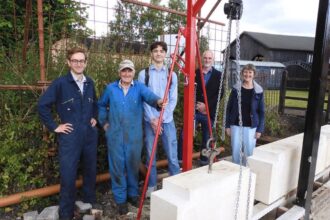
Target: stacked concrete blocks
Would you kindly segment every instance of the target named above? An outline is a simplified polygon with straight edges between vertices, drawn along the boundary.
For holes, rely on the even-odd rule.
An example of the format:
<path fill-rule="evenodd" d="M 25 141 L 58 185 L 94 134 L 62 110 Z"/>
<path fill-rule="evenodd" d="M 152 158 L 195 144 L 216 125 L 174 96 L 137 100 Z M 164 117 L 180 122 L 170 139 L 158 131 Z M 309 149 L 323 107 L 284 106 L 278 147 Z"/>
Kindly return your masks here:
<path fill-rule="evenodd" d="M 256 200 L 268 205 L 279 199 L 297 187 L 298 181 L 302 148 L 303 140 L 303 133 L 296 135 L 274 142 L 259 147 L 254 150 L 254 154 L 248 159 L 251 170 L 257 175 L 255 195 Z M 321 173 L 324 169 L 330 165 L 330 150 L 329 146 L 330 140 L 330 126 L 323 126 L 320 136 L 319 144 L 319 148 L 316 166 L 316 174 Z"/>
<path fill-rule="evenodd" d="M 238 184 L 240 169 L 238 165 L 225 161 L 214 163 L 212 173 L 207 172 L 208 167 L 206 166 L 170 177 L 163 180 L 163 189 L 152 193 L 151 198 L 151 208 L 150 219 L 153 220 L 203 220 L 234 219 L 236 208 L 236 204 Z M 246 219 L 247 209 L 249 203 L 249 216 L 252 217 L 252 211 L 254 198 L 255 176 L 248 168 L 242 167 L 242 181 L 240 187 L 239 205 L 237 211 L 238 219 Z M 251 172 L 251 185 L 249 188 L 249 180 Z"/>

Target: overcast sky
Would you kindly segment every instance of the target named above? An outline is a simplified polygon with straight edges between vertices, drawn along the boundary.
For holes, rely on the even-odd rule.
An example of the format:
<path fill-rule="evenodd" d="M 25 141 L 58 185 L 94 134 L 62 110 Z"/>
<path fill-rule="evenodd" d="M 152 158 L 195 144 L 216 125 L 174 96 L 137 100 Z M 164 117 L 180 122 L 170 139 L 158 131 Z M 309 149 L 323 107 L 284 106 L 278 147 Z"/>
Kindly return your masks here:
<path fill-rule="evenodd" d="M 318 5 L 318 0 L 243 0 L 244 7 L 240 25 L 240 32 L 245 31 L 250 31 L 270 33 L 296 35 L 311 36 L 315 35 Z M 222 2 L 218 7 L 218 13 L 214 12 L 212 19 L 213 20 L 221 21 L 227 23 L 227 20 L 223 12 L 223 4 L 229 0 Z M 203 14 L 205 17 L 217 0 L 208 0 L 202 10 Z"/>
<path fill-rule="evenodd" d="M 240 32 L 245 31 L 250 31 L 270 33 L 295 35 L 310 36 L 315 36 L 316 23 L 318 6 L 319 0 L 243 0 L 244 8 L 240 26 Z M 101 23 L 97 24 L 97 36 L 101 33 L 106 33 L 106 21 L 112 19 L 112 9 L 106 12 L 104 8 L 98 7 L 97 6 L 95 14 L 91 8 L 90 13 L 90 19 L 100 21 L 104 21 L 104 24 Z M 223 0 L 211 17 L 212 20 L 228 23 L 223 11 L 224 2 L 225 4 L 229 0 Z M 94 2 L 98 5 L 108 7 L 113 7 L 117 2 L 117 0 L 76 0 L 79 1 L 94 4 Z M 216 0 L 207 0 L 202 9 L 202 17 L 206 16 L 216 2 Z M 167 0 L 162 0 L 162 4 L 167 4 Z M 151 2 L 148 0 L 139 0 L 145 2 Z M 93 21 L 88 24 L 92 25 Z"/>

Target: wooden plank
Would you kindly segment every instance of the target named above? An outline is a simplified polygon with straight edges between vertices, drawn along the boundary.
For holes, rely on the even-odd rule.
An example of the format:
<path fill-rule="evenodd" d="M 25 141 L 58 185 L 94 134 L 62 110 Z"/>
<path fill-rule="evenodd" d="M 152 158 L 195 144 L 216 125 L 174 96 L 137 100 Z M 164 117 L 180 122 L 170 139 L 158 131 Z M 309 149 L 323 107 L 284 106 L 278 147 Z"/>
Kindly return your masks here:
<path fill-rule="evenodd" d="M 272 204 L 268 205 L 265 204 L 260 202 L 255 205 L 254 206 L 253 211 L 252 220 L 257 220 L 261 218 L 273 210 L 286 202 L 286 199 L 284 195 L 283 197 L 282 197 L 274 202 Z"/>
<path fill-rule="evenodd" d="M 275 220 L 298 220 L 303 217 L 305 213 L 305 209 L 302 207 L 295 205 L 286 212 L 278 218 Z"/>
<path fill-rule="evenodd" d="M 310 90 L 307 88 L 300 88 L 290 87 L 286 87 L 286 90 L 300 91 L 304 91 L 308 92 Z"/>
<path fill-rule="evenodd" d="M 289 96 L 285 96 L 285 99 L 297 100 L 304 101 L 308 101 L 308 98 L 297 97 Z"/>
<path fill-rule="evenodd" d="M 288 81 L 292 82 L 296 82 L 300 81 L 301 83 L 301 81 L 305 82 L 309 82 L 311 80 L 309 78 L 305 79 L 307 78 L 292 77 L 288 77 L 287 81 L 290 82 Z"/>
<path fill-rule="evenodd" d="M 284 114 L 299 116 L 305 116 L 306 112 L 306 111 L 304 108 L 303 110 L 295 109 L 287 108 L 287 106 L 284 110 Z"/>
<path fill-rule="evenodd" d="M 308 98 L 298 97 L 289 96 L 285 96 L 285 99 L 297 100 L 302 101 L 308 101 Z M 325 103 L 328 103 L 328 100 L 324 100 Z"/>

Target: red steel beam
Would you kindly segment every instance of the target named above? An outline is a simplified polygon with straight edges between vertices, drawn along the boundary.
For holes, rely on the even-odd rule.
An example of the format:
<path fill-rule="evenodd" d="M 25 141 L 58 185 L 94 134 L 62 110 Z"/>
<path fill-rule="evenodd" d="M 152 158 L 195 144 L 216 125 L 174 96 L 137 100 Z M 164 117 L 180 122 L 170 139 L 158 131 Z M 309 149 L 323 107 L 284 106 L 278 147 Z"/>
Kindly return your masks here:
<path fill-rule="evenodd" d="M 197 40 L 196 29 L 196 18 L 193 13 L 199 13 L 194 12 L 194 7 L 196 3 L 196 0 L 188 0 L 187 11 L 187 21 L 185 33 L 186 33 L 185 38 L 186 38 L 185 57 L 186 62 L 185 65 L 185 71 L 188 76 L 188 84 L 184 88 L 184 115 L 183 138 L 183 161 L 182 165 L 183 171 L 192 170 L 193 134 L 194 125 L 193 127 L 194 113 L 194 94 L 195 72 L 195 67 L 196 45 Z M 198 7 L 201 8 L 204 3 L 200 1 Z"/>
<path fill-rule="evenodd" d="M 183 16 L 187 16 L 187 13 L 164 7 L 155 5 L 148 3 L 143 2 L 135 0 L 121 0 L 121 1 L 126 3 L 130 3 L 147 7 L 149 8 L 158 10 L 168 12 L 174 14 L 180 15 Z M 223 26 L 225 26 L 226 25 L 222 22 L 221 22 L 210 20 L 197 16 L 196 19 L 206 22 L 207 22 Z M 204 1 L 206 0 L 202 0 Z"/>
<path fill-rule="evenodd" d="M 200 11 L 202 6 L 203 6 L 206 1 L 207 0 L 196 0 L 198 1 L 194 4 L 193 9 L 193 10 L 192 14 L 195 18 L 197 15 Z"/>

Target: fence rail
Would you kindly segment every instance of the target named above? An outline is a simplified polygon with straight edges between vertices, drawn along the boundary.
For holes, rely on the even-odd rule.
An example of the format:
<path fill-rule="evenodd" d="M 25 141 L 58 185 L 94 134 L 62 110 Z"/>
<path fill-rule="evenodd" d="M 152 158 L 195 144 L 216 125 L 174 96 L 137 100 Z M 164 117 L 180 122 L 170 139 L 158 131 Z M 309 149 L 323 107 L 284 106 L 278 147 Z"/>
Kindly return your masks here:
<path fill-rule="evenodd" d="M 307 108 L 308 96 L 308 92 L 309 92 L 308 88 L 304 88 L 290 87 L 286 85 L 290 82 L 293 84 L 296 82 L 305 82 L 309 84 L 310 81 L 308 77 L 307 78 L 291 77 L 288 76 L 288 71 L 284 70 L 283 73 L 280 92 L 279 106 L 278 111 L 282 114 L 291 114 L 301 116 L 305 116 Z M 324 119 L 325 123 L 329 123 L 330 109 L 330 71 L 327 81 L 326 95 L 324 101 Z M 302 92 L 305 94 L 301 94 L 305 97 L 301 97 L 296 94 L 295 96 L 287 94 L 291 91 Z M 299 105 L 298 102 L 303 102 L 304 104 L 303 106 Z M 288 103 L 291 99 L 293 101 L 290 106 Z"/>

